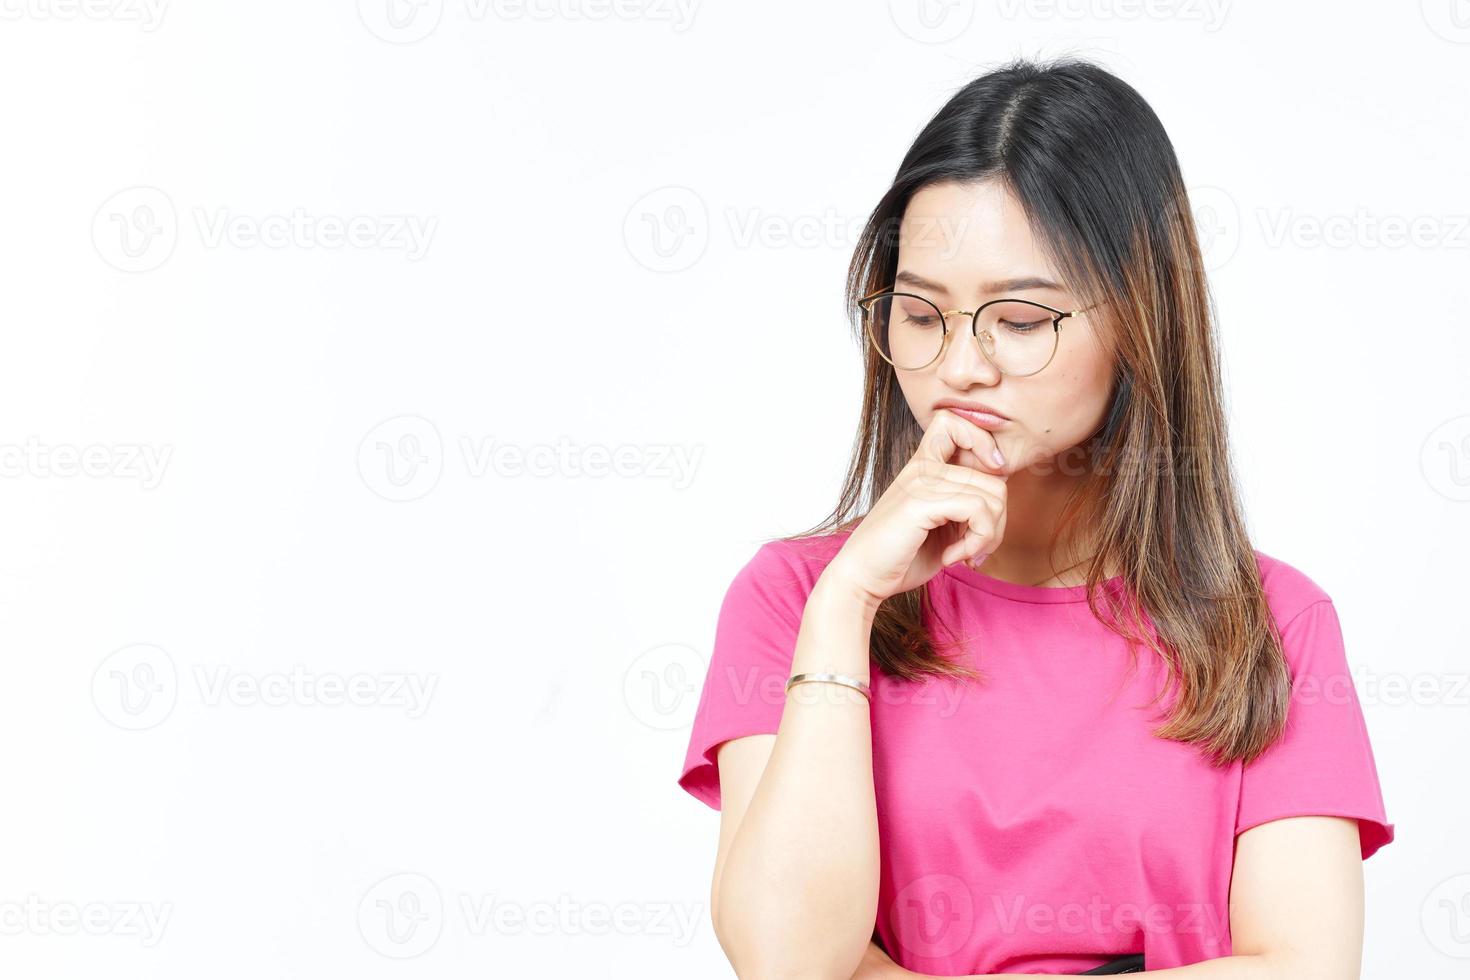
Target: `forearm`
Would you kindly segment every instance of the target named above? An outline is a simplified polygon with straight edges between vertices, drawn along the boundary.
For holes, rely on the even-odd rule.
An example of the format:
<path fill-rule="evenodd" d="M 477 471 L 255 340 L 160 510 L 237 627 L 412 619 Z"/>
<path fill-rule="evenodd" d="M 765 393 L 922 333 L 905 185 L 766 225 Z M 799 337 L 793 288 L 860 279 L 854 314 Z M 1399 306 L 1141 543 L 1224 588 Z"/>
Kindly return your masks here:
<path fill-rule="evenodd" d="M 804 683 L 788 691 L 771 754 L 730 847 L 717 886 L 716 934 L 740 977 L 851 977 L 866 953 L 876 916 L 880 861 L 873 777 L 870 711 L 867 699 L 858 691 L 830 683 Z M 869 680 L 869 644 L 874 607 L 821 578 L 806 603 L 792 661 L 792 674 L 826 670 Z"/>

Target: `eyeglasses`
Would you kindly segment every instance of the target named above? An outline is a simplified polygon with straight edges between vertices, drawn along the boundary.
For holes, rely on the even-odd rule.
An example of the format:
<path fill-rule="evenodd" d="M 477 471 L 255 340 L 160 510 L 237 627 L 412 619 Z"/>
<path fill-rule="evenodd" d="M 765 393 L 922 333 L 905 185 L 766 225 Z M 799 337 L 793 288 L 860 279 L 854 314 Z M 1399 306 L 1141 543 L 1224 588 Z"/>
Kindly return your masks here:
<path fill-rule="evenodd" d="M 1025 376 L 1037 373 L 1050 363 L 1058 349 L 1062 319 L 1080 315 L 1099 304 L 1081 310 L 1063 311 L 1032 301 L 1004 298 L 987 302 L 974 311 L 954 310 L 943 312 L 931 301 L 919 295 L 885 290 L 860 298 L 866 333 L 880 356 L 899 370 L 919 370 L 933 363 L 944 354 L 952 335 L 946 323 L 948 317 L 958 315 L 971 316 L 971 332 L 984 355 L 1005 376 Z"/>

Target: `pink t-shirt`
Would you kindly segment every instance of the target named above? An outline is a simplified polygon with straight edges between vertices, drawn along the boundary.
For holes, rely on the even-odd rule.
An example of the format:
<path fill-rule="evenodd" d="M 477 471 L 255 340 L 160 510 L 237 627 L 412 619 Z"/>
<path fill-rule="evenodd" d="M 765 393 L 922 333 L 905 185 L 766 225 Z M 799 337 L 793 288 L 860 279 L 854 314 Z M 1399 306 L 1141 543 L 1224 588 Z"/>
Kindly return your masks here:
<path fill-rule="evenodd" d="M 946 620 L 975 639 L 965 655 L 989 680 L 905 682 L 871 670 L 873 758 L 882 869 L 876 930 L 884 948 L 900 966 L 925 974 L 1080 973 L 1122 955 L 1142 952 L 1149 971 L 1230 955 L 1228 899 L 1235 835 L 1266 821 L 1299 814 L 1357 818 L 1363 859 L 1392 840 L 1364 718 L 1351 677 L 1335 607 L 1323 590 L 1297 569 L 1256 551 L 1269 605 L 1280 627 L 1294 685 L 1285 735 L 1251 765 L 1212 769 L 1195 747 L 1150 735 L 1164 718 L 1159 705 L 1146 708 L 1165 676 L 1163 663 L 1145 646 L 1138 647 L 1138 670 L 1130 672 L 1127 642 L 1089 614 L 1084 587 L 1054 588 L 1011 584 L 958 564 L 935 576 L 936 601 Z M 777 732 L 805 597 L 850 531 L 821 538 L 764 543 L 734 578 L 719 613 L 714 646 L 678 784 L 718 810 L 717 746 L 737 736 Z"/>

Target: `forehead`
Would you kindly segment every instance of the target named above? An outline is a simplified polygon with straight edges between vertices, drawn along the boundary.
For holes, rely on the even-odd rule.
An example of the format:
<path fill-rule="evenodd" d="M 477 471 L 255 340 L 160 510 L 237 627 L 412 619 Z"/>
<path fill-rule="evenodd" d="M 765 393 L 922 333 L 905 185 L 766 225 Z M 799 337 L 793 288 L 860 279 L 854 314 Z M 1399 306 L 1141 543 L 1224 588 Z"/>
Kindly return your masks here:
<path fill-rule="evenodd" d="M 952 294 L 975 295 L 979 283 L 1034 275 L 1060 280 L 1031 229 L 1020 203 L 998 179 L 977 183 L 942 182 L 926 186 L 912 196 L 901 220 L 898 267 L 946 285 Z"/>

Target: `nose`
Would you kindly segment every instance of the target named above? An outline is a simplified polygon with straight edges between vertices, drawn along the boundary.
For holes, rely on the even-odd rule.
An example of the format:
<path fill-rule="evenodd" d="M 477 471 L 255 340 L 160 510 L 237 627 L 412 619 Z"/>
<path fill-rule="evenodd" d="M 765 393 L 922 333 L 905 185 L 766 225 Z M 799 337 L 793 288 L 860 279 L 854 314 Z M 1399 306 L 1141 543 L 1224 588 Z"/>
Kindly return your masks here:
<path fill-rule="evenodd" d="M 1002 375 L 996 366 L 982 350 L 978 339 L 973 332 L 973 315 L 970 311 L 952 310 L 944 313 L 946 331 L 938 364 L 938 375 L 946 384 L 962 390 L 977 384 L 993 386 L 1001 380 Z"/>

